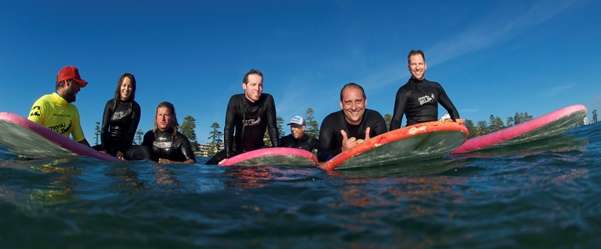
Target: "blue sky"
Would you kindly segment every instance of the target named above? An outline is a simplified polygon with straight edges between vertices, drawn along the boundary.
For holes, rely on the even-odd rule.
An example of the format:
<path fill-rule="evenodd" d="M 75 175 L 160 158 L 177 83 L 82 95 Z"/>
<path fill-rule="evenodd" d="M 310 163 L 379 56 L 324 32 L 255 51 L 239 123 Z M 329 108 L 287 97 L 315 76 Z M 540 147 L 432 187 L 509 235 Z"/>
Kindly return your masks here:
<path fill-rule="evenodd" d="M 265 91 L 275 97 L 278 115 L 287 120 L 294 114 L 301 114 L 312 106 L 319 121 L 329 113 L 338 110 L 339 87 L 352 80 L 365 86 L 368 98 L 368 107 L 384 114 L 392 112 L 396 90 L 407 80 L 406 55 L 410 49 L 424 49 L 430 67 L 425 77 L 441 83 L 464 119 L 485 120 L 491 113 L 505 118 L 517 112 L 527 112 L 536 116 L 570 104 L 583 103 L 591 110 L 601 108 L 601 31 L 601 1 L 510 1 L 382 1 L 377 3 L 365 1 L 172 1 L 96 1 L 9 1 L 0 5 L 0 110 L 26 115 L 31 105 L 39 96 L 53 91 L 57 70 L 64 65 L 76 65 L 89 85 L 79 93 L 77 103 L 87 139 L 93 143 L 94 122 L 101 120 L 104 103 L 113 96 L 117 80 L 123 72 L 135 73 L 138 83 L 137 100 L 142 108 L 141 129 L 145 131 L 152 127 L 155 106 L 162 100 L 174 102 L 180 122 L 186 114 L 197 118 L 197 137 L 205 143 L 211 123 L 216 121 L 223 125 L 225 108 L 230 95 L 242 92 L 240 84 L 243 75 L 250 67 L 263 70 Z"/>

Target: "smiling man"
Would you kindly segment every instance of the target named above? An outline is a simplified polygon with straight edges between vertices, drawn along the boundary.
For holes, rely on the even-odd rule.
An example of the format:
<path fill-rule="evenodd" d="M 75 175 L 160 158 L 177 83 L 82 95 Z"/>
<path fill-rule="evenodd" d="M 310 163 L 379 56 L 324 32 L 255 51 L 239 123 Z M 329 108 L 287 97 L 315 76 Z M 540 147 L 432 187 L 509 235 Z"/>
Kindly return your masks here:
<path fill-rule="evenodd" d="M 366 109 L 367 101 L 365 93 L 363 89 L 359 84 L 351 82 L 343 86 L 340 92 L 340 106 L 341 110 L 330 114 L 324 118 L 320 130 L 319 141 L 318 158 L 320 162 L 326 161 L 343 151 L 349 150 L 369 138 L 386 132 L 386 124 L 381 114 L 374 110 Z"/>
<path fill-rule="evenodd" d="M 425 75 L 427 68 L 424 52 L 420 50 L 411 50 L 408 55 L 408 69 L 411 74 L 410 80 L 397 91 L 393 115 L 390 128 L 392 130 L 400 128 L 403 115 L 407 114 L 407 125 L 411 125 L 424 122 L 434 121 L 438 120 L 438 103 L 440 103 L 448 112 L 452 120 L 455 121 L 460 118 L 458 113 L 455 107 L 440 84 L 436 82 L 430 81 L 425 79 Z"/>
<path fill-rule="evenodd" d="M 224 150 L 218 153 L 206 163 L 209 164 L 216 164 L 227 158 L 229 158 L 238 154 L 266 147 L 262 138 L 267 130 L 272 146 L 277 148 L 279 136 L 276 121 L 276 111 L 274 99 L 271 95 L 263 92 L 263 75 L 261 71 L 255 69 L 251 69 L 244 75 L 242 85 L 244 93 L 231 96 L 226 111 L 224 134 Z"/>

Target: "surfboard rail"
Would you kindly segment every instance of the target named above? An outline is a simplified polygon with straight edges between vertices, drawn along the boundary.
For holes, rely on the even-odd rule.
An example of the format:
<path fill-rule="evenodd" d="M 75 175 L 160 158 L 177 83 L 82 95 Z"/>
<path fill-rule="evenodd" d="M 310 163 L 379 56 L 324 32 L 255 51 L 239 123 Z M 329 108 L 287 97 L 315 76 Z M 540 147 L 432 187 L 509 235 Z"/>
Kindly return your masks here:
<path fill-rule="evenodd" d="M 102 153 L 82 144 L 78 143 L 67 137 L 57 133 L 43 126 L 33 122 L 15 113 L 4 112 L 0 112 L 0 121 L 15 125 L 19 127 L 27 130 L 54 144 L 75 154 L 94 158 L 106 161 L 116 162 L 120 160 L 107 154 Z"/>
<path fill-rule="evenodd" d="M 461 132 L 465 138 L 469 132 L 463 124 L 451 121 L 434 121 L 432 122 L 426 122 L 405 127 L 384 133 L 364 141 L 364 142 L 347 151 L 342 152 L 321 165 L 321 168 L 328 171 L 333 170 L 352 158 L 367 152 L 373 149 L 389 143 L 397 142 L 405 139 L 417 136 L 430 134 L 438 132 Z"/>
<path fill-rule="evenodd" d="M 277 157 L 286 158 L 298 159 L 302 161 L 308 161 L 307 166 L 317 165 L 317 160 L 316 156 L 312 153 L 308 151 L 301 149 L 282 147 L 272 147 L 270 148 L 264 148 L 251 151 L 243 153 L 227 159 L 219 165 L 224 167 L 244 164 L 246 162 L 253 160 L 261 160 L 261 158 Z M 277 159 L 275 159 L 275 160 L 277 164 Z"/>
<path fill-rule="evenodd" d="M 517 125 L 513 126 L 488 134 L 469 139 L 463 144 L 454 150 L 451 154 L 462 154 L 485 149 L 502 144 L 529 133 L 535 131 L 561 119 L 577 113 L 582 113 L 586 114 L 587 108 L 583 105 L 577 104 L 579 105 L 573 105 L 562 108 Z"/>

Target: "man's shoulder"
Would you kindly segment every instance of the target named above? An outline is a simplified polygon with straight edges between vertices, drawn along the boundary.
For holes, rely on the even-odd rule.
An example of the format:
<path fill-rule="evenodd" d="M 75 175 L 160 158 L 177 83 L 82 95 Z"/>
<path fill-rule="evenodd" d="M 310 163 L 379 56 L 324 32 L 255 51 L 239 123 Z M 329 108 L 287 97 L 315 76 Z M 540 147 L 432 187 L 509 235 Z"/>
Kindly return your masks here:
<path fill-rule="evenodd" d="M 343 113 L 340 109 L 340 111 L 336 111 L 329 114 L 325 117 L 323 122 L 327 121 L 328 120 L 339 118 L 341 117 L 339 116 L 343 115 Z"/>
<path fill-rule="evenodd" d="M 184 140 L 189 142 L 189 138 L 187 136 L 182 133 L 178 131 L 176 133 L 177 138 L 180 139 Z"/>
<path fill-rule="evenodd" d="M 436 87 L 442 87 L 440 83 L 436 81 L 432 81 L 427 79 L 424 79 L 424 83 L 426 83 Z"/>
<path fill-rule="evenodd" d="M 154 131 L 155 130 L 151 129 L 149 130 L 145 133 L 144 137 L 150 136 L 154 136 Z"/>
<path fill-rule="evenodd" d="M 242 100 L 244 98 L 244 94 L 233 94 L 235 95 L 231 95 L 230 100 L 230 101 L 235 100 Z"/>
<path fill-rule="evenodd" d="M 376 118 L 382 118 L 383 120 L 383 117 L 378 111 L 370 109 L 366 109 L 365 112 L 366 115 L 371 118 L 371 117 Z"/>
<path fill-rule="evenodd" d="M 398 90 L 397 89 L 397 94 L 405 93 L 409 92 L 411 88 L 410 85 L 410 81 L 407 81 L 407 82 L 400 86 Z"/>
<path fill-rule="evenodd" d="M 36 103 L 49 103 L 53 101 L 54 101 L 55 97 L 53 93 L 49 93 L 41 96 L 36 100 Z"/>
<path fill-rule="evenodd" d="M 292 134 L 289 134 L 280 138 L 281 141 L 291 141 L 293 138 Z"/>

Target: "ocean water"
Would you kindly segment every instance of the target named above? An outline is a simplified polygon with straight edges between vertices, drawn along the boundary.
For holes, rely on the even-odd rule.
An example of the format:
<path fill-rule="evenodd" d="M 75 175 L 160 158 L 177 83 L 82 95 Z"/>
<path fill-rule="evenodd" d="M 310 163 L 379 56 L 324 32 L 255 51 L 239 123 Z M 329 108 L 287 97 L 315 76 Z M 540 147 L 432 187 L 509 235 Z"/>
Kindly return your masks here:
<path fill-rule="evenodd" d="M 450 157 L 438 160 L 362 170 L 326 172 L 315 168 L 254 167 L 238 168 L 222 168 L 202 164 L 205 158 L 195 165 L 174 165 L 158 166 L 150 162 L 108 163 L 86 158 L 73 158 L 38 160 L 23 160 L 6 150 L 0 148 L 0 248 L 597 248 L 601 243 L 601 124 L 576 128 L 561 136 L 532 144 L 460 157 Z"/>

